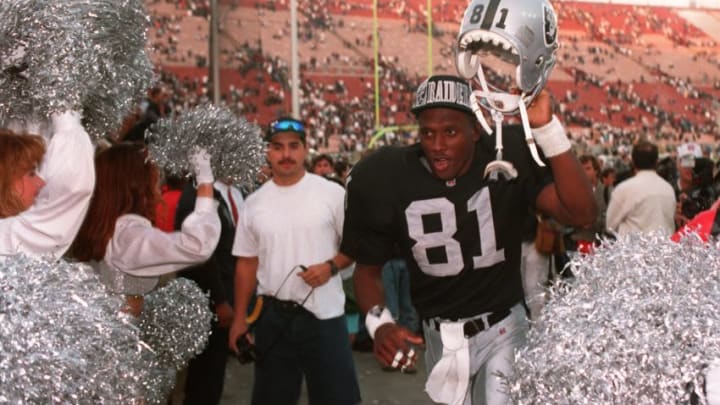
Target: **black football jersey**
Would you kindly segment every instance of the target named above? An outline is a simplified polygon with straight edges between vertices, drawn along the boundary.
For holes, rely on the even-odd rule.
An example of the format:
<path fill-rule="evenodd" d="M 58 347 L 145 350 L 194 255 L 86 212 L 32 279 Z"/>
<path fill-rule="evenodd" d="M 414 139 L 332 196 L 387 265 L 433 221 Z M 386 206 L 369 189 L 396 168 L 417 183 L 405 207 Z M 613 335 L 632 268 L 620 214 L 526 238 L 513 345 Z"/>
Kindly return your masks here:
<path fill-rule="evenodd" d="M 533 208 L 539 191 L 551 181 L 548 169 L 542 169 L 532 160 L 520 126 L 505 126 L 503 130 L 504 160 L 512 162 L 519 174 L 512 180 L 491 181 L 483 176 L 486 165 L 495 159 L 494 136 L 483 135 L 477 143 L 472 166 L 466 174 L 450 182 L 436 178 L 425 163 L 420 144 L 402 148 L 384 148 L 361 160 L 352 170 L 349 177 L 344 228 L 341 251 L 362 264 L 381 265 L 392 258 L 396 244 L 407 261 L 411 282 L 411 296 L 418 312 L 422 318 L 437 317 L 456 319 L 509 308 L 524 299 L 520 273 L 521 243 L 529 205 Z"/>

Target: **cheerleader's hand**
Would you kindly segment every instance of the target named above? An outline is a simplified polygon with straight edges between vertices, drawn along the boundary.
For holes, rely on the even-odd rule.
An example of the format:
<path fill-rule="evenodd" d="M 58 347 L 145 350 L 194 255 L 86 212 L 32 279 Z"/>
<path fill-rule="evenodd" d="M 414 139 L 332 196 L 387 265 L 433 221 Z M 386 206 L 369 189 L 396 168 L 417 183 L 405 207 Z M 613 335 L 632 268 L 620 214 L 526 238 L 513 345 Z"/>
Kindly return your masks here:
<path fill-rule="evenodd" d="M 76 133 L 82 131 L 84 134 L 85 130 L 81 124 L 82 114 L 78 111 L 66 111 L 61 113 L 54 113 L 51 115 L 52 133 L 53 136 L 65 133 Z"/>
<path fill-rule="evenodd" d="M 214 182 L 214 178 L 210 162 L 211 156 L 204 148 L 195 145 L 189 152 L 189 158 L 195 178 L 198 184 L 212 183 Z"/>

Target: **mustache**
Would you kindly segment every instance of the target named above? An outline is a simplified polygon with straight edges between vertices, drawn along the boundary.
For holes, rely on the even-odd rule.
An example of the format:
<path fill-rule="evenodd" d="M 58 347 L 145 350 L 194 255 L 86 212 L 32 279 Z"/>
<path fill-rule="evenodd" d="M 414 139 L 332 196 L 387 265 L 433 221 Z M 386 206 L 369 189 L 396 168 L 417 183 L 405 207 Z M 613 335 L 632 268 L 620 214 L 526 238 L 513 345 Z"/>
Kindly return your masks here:
<path fill-rule="evenodd" d="M 279 161 L 279 164 L 283 164 L 287 163 L 294 164 L 297 162 L 295 160 L 288 158 L 287 158 Z"/>

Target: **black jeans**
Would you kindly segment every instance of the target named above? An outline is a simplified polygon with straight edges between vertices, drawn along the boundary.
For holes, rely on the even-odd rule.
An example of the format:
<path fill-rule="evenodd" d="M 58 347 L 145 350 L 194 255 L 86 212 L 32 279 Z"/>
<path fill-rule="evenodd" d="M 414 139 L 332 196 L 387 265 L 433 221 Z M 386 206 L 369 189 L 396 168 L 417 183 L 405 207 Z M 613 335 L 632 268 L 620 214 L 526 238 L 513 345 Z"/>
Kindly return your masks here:
<path fill-rule="evenodd" d="M 298 404 L 303 376 L 306 380 L 310 405 L 348 405 L 360 403 L 360 394 L 344 315 L 326 320 L 319 320 L 313 314 L 301 307 L 292 309 L 266 300 L 267 305 L 255 329 L 255 340 L 260 358 L 255 364 L 255 377 L 252 398 L 252 405 L 291 405 Z"/>

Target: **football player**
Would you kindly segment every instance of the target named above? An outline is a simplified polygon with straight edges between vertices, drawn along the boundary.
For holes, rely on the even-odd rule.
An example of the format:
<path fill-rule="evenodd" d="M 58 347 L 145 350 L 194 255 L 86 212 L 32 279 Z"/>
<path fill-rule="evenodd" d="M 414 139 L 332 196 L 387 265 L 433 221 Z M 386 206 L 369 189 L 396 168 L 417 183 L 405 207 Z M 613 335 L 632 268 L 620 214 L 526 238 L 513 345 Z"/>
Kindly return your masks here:
<path fill-rule="evenodd" d="M 419 86 L 412 109 L 418 121 L 419 143 L 408 147 L 382 149 L 360 161 L 349 175 L 345 224 L 341 251 L 356 260 L 355 289 L 360 309 L 367 311 L 366 324 L 374 342 L 374 352 L 381 365 L 400 368 L 411 366 L 415 360 L 415 345 L 422 343 L 422 338 L 395 324 L 388 310 L 382 307 L 381 265 L 392 256 L 395 243 L 401 248 L 410 272 L 412 300 L 423 320 L 426 363 L 429 375 L 425 388 L 432 400 L 442 403 L 498 404 L 507 402 L 497 373 L 511 374 L 514 349 L 524 343 L 528 324 L 522 302 L 524 296 L 520 273 L 521 241 L 528 205 L 568 225 L 583 226 L 594 221 L 596 209 L 591 188 L 580 165 L 572 152 L 564 128 L 552 113 L 550 98 L 546 92 L 540 92 L 526 111 L 533 136 L 554 175 L 534 162 L 521 125 L 505 125 L 502 131 L 503 161 L 513 176 L 493 177 L 485 170 L 497 158 L 494 138 L 483 134 L 470 102 L 471 88 L 463 78 L 452 76 L 431 76 Z"/>

